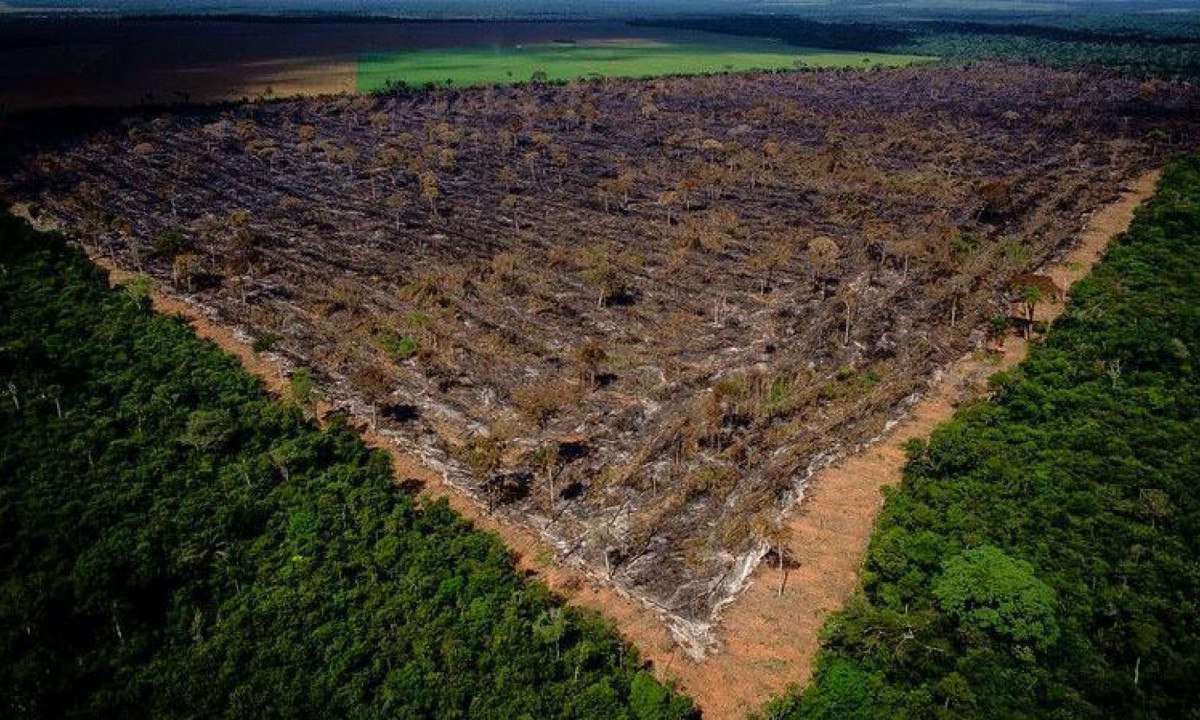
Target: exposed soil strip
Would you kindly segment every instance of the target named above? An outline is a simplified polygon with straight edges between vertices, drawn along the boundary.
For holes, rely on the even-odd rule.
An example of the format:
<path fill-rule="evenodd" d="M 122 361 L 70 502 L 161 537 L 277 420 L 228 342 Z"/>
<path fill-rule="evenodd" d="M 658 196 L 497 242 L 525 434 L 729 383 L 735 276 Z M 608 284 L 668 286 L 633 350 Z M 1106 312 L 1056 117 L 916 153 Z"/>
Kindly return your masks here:
<path fill-rule="evenodd" d="M 674 656 L 682 654 L 669 632 L 664 618 L 655 610 L 588 572 L 583 565 L 564 565 L 552 546 L 523 526 L 502 522 L 448 484 L 440 474 L 422 464 L 420 460 L 402 452 L 388 439 L 371 429 L 367 420 L 358 417 L 360 435 L 369 446 L 387 452 L 392 459 L 397 485 L 411 487 L 415 480 L 421 496 L 431 499 L 445 499 L 456 512 L 483 530 L 496 534 L 512 553 L 517 566 L 527 577 L 536 578 L 576 606 L 598 612 L 617 626 L 624 636 L 639 648 L 645 658 L 655 663 L 661 675 L 669 677 Z M 259 378 L 271 393 L 281 397 L 288 392 L 292 368 L 278 356 L 253 351 L 250 339 L 211 319 L 201 307 L 154 286 L 149 293 L 153 306 L 159 312 L 183 317 L 199 337 L 209 340 L 238 358 L 245 369 Z M 107 270 L 111 285 L 123 285 L 137 275 L 119 267 L 110 259 L 84 248 L 94 263 Z M 30 219 L 23 206 L 13 206 L 14 213 Z M 332 408 L 324 405 L 318 407 L 318 415 Z M 58 228 L 35 224 L 41 230 L 54 230 Z"/>
<path fill-rule="evenodd" d="M 913 438 L 924 437 L 953 415 L 959 403 L 982 392 L 988 376 L 1014 366 L 1025 358 L 1029 344 L 1020 337 L 1007 338 L 1002 353 L 968 355 L 950 366 L 935 386 L 883 440 L 815 474 L 789 523 L 792 532 L 783 593 L 779 594 L 780 574 L 775 564 L 765 561 L 755 573 L 750 587 L 723 612 L 718 631 L 723 650 L 696 664 L 678 657 L 670 671 L 704 711 L 706 720 L 741 718 L 793 684 L 802 685 L 810 678 L 819 644 L 819 632 L 828 614 L 842 607 L 857 588 L 859 572 L 877 514 L 882 506 L 882 488 L 899 482 L 906 457 L 902 446 Z M 1136 208 L 1154 192 L 1161 171 L 1144 173 L 1125 190 L 1120 199 L 1093 214 L 1075 246 L 1061 259 L 1042 269 L 1064 290 L 1086 275 L 1101 258 L 1110 239 L 1129 228 Z M 1037 320 L 1049 322 L 1063 313 L 1063 303 L 1044 303 L 1038 307 Z"/>
<path fill-rule="evenodd" d="M 699 662 L 690 659 L 672 639 L 661 617 L 651 607 L 618 591 L 581 567 L 561 564 L 551 547 L 526 528 L 499 521 L 445 483 L 442 477 L 368 428 L 362 431 L 365 442 L 392 455 L 398 483 L 417 480 L 425 497 L 445 498 L 453 509 L 483 529 L 496 534 L 513 552 L 519 568 L 568 598 L 571 604 L 603 613 L 653 663 L 658 673 L 694 698 L 708 720 L 740 718 L 789 686 L 808 682 L 819 643 L 819 631 L 827 615 L 842 606 L 857 587 L 859 570 L 882 499 L 882 489 L 899 481 L 905 460 L 904 443 L 925 435 L 952 416 L 959 402 L 980 393 L 988 376 L 1019 363 L 1026 356 L 1027 341 L 1011 336 L 1000 353 L 972 354 L 951 365 L 936 385 L 882 440 L 815 475 L 789 523 L 792 533 L 782 594 L 778 569 L 769 562 L 757 569 L 747 590 L 722 612 L 719 628 L 720 650 Z M 1078 242 L 1062 259 L 1042 269 L 1063 289 L 1085 276 L 1101 257 L 1110 239 L 1127 228 L 1138 205 L 1153 193 L 1161 171 L 1151 171 L 1134 180 L 1118 200 L 1093 214 Z M 185 316 L 197 334 L 232 353 L 274 393 L 286 393 L 290 368 L 271 356 L 253 352 L 247 339 L 210 319 L 200 307 L 156 289 L 150 294 L 157 311 Z M 109 271 L 110 282 L 120 284 L 133 276 L 94 252 L 91 259 Z M 1038 320 L 1051 321 L 1063 312 L 1064 304 L 1047 302 L 1038 307 Z"/>

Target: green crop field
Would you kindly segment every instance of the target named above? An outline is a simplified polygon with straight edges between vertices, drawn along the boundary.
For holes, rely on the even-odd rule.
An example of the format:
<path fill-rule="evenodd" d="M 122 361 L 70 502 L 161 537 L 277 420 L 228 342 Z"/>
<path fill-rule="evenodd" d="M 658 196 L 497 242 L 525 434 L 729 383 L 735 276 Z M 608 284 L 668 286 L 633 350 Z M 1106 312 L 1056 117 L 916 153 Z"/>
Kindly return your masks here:
<path fill-rule="evenodd" d="M 458 47 L 364 55 L 358 62 L 357 86 L 360 92 L 378 91 L 400 82 L 410 87 L 430 84 L 464 86 L 526 82 L 543 72 L 546 80 L 561 81 L 592 77 L 636 78 L 680 74 L 694 74 L 807 67 L 862 67 L 874 65 L 897 66 L 934 60 L 926 56 L 859 52 L 843 52 L 793 47 L 778 43 L 736 40 L 728 42 L 677 44 L 651 41 L 632 43 L 562 43 L 501 47 Z"/>

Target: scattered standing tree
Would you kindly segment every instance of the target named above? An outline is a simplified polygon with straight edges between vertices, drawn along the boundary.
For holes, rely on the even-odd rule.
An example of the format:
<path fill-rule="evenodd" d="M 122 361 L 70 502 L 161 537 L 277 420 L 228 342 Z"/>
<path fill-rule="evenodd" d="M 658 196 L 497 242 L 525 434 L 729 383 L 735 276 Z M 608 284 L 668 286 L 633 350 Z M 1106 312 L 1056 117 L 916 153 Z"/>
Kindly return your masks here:
<path fill-rule="evenodd" d="M 421 198 L 429 205 L 432 213 L 435 217 L 439 217 L 438 210 L 438 202 L 441 196 L 441 186 L 435 173 L 429 169 L 421 172 L 419 177 Z"/>
<path fill-rule="evenodd" d="M 392 193 L 383 200 L 393 215 L 394 227 L 397 233 L 400 231 L 402 214 L 403 210 L 407 203 L 407 198 L 403 195 L 399 193 Z"/>
<path fill-rule="evenodd" d="M 987 334 L 988 338 L 994 345 L 995 350 L 1003 350 L 1005 342 L 1005 336 L 1009 327 L 1009 319 L 1007 315 L 1000 313 L 991 317 L 988 322 L 987 329 Z"/>
<path fill-rule="evenodd" d="M 112 222 L 111 226 L 121 239 L 124 246 L 129 250 L 135 267 L 140 271 L 142 267 L 141 247 L 133 237 L 134 229 L 132 225 L 129 221 L 122 219 L 117 219 Z"/>
<path fill-rule="evenodd" d="M 186 250 L 189 244 L 186 238 L 181 233 L 173 230 L 165 230 L 156 237 L 153 246 L 155 255 L 172 260 L 180 253 Z"/>
<path fill-rule="evenodd" d="M 768 546 L 768 551 L 775 552 L 780 579 L 777 591 L 778 596 L 782 597 L 785 588 L 787 576 L 787 558 L 788 548 L 794 536 L 791 527 L 781 518 L 771 521 L 760 518 L 757 524 L 756 532 Z"/>
<path fill-rule="evenodd" d="M 901 258 L 902 270 L 902 282 L 906 282 L 909 273 L 911 260 L 914 255 L 918 253 L 923 244 L 915 238 L 911 237 L 897 236 L 891 243 L 891 253 L 895 256 Z"/>
<path fill-rule="evenodd" d="M 617 296 L 625 290 L 619 271 L 610 260 L 608 254 L 603 251 L 597 251 L 589 254 L 587 261 L 588 265 L 583 273 L 583 278 L 597 290 L 597 308 L 603 308 L 611 298 Z"/>
<path fill-rule="evenodd" d="M 176 255 L 172 264 L 172 279 L 174 286 L 178 289 L 184 289 L 188 292 L 193 292 L 193 280 L 198 268 L 198 261 L 196 256 L 191 253 L 181 253 Z"/>
<path fill-rule="evenodd" d="M 840 249 L 836 242 L 827 236 L 819 236 L 808 242 L 808 259 L 813 272 L 813 282 L 820 281 L 822 300 L 826 299 L 828 294 L 828 277 L 836 267 L 840 253 Z"/>
<path fill-rule="evenodd" d="M 220 120 L 203 126 L 201 132 L 205 140 L 205 146 L 206 152 L 212 153 L 215 144 L 224 141 L 230 130 L 230 126 L 228 120 Z"/>
<path fill-rule="evenodd" d="M 529 259 L 524 253 L 517 251 L 502 251 L 493 256 L 491 264 L 489 280 L 499 292 L 514 295 L 524 293 L 527 289 L 526 272 L 525 268 L 529 265 Z"/>
<path fill-rule="evenodd" d="M 748 271 L 759 276 L 760 294 L 766 294 L 770 286 L 773 273 L 788 263 L 792 256 L 792 249 L 789 243 L 782 240 L 777 240 L 767 247 L 747 257 L 745 262 Z"/>
<path fill-rule="evenodd" d="M 532 455 L 532 462 L 545 478 L 547 486 L 547 513 L 553 517 L 555 508 L 555 481 L 559 468 L 561 457 L 561 451 L 559 442 L 550 441 L 539 446 Z"/>
<path fill-rule="evenodd" d="M 611 205 L 614 198 L 611 181 L 607 180 L 601 180 L 596 187 L 596 194 L 602 205 L 605 213 L 610 212 Z"/>
<path fill-rule="evenodd" d="M 495 482 L 494 473 L 500 467 L 505 443 L 498 437 L 480 434 L 474 436 L 461 446 L 458 454 L 484 491 L 487 499 L 489 513 L 493 512 L 499 483 Z"/>
<path fill-rule="evenodd" d="M 744 150 L 731 156 L 729 163 L 731 169 L 747 181 L 751 190 L 755 190 L 758 183 L 763 164 L 761 156 L 753 152 Z"/>
<path fill-rule="evenodd" d="M 408 154 L 402 149 L 394 147 L 385 147 L 372 158 L 372 166 L 382 175 L 388 178 L 392 186 L 396 187 L 399 182 L 400 172 L 410 161 Z"/>
<path fill-rule="evenodd" d="M 855 313 L 857 309 L 861 291 L 860 283 L 856 281 L 844 283 L 838 287 L 837 296 L 843 305 L 844 317 L 842 339 L 842 345 L 847 346 L 849 342 Z"/>
<path fill-rule="evenodd" d="M 1033 284 L 1019 286 L 1018 297 L 1023 304 L 1025 309 L 1025 315 L 1023 327 L 1023 334 L 1025 338 L 1029 338 L 1032 332 L 1035 320 L 1035 314 L 1037 305 L 1041 302 L 1044 296 L 1042 289 Z"/>
<path fill-rule="evenodd" d="M 885 264 L 899 236 L 898 228 L 892 223 L 880 220 L 871 220 L 864 225 L 863 234 L 867 241 L 868 252 L 877 255 L 881 266 Z"/>
<path fill-rule="evenodd" d="M 675 190 L 678 200 L 682 202 L 685 211 L 690 212 L 692 208 L 693 200 L 695 193 L 700 189 L 701 184 L 699 179 L 692 177 L 687 177 L 680 180 L 676 183 Z"/>
<path fill-rule="evenodd" d="M 536 182 L 539 178 L 539 171 L 541 168 L 543 158 L 541 150 L 536 148 L 526 152 L 522 155 L 529 172 L 529 176 L 531 180 Z"/>
<path fill-rule="evenodd" d="M 507 193 L 501 199 L 499 205 L 501 210 L 509 215 L 509 218 L 514 230 L 520 232 L 520 227 L 519 216 L 518 212 L 519 206 L 519 198 L 516 194 Z"/>
<path fill-rule="evenodd" d="M 368 115 L 368 121 L 371 127 L 377 131 L 382 131 L 388 129 L 391 125 L 391 118 L 388 113 L 376 111 Z"/>
<path fill-rule="evenodd" d="M 245 210 L 234 210 L 229 214 L 227 222 L 228 244 L 227 266 L 230 271 L 235 274 L 253 273 L 253 265 L 256 258 L 254 243 L 254 234 L 250 226 L 250 213 Z"/>
<path fill-rule="evenodd" d="M 607 356 L 602 344 L 596 340 L 589 340 L 577 348 L 575 352 L 575 360 L 580 372 L 581 382 L 587 387 L 592 388 L 596 386 L 600 368 Z"/>
<path fill-rule="evenodd" d="M 258 126 L 254 120 L 250 118 L 245 118 L 236 122 L 233 127 L 233 133 L 235 137 L 242 142 L 246 142 L 252 139 L 256 134 L 258 130 Z"/>
<path fill-rule="evenodd" d="M 974 278 L 967 274 L 958 274 L 950 279 L 947 286 L 947 290 L 951 297 L 951 301 L 950 324 L 951 328 L 955 327 L 957 320 L 962 299 L 971 289 L 974 283 Z"/>
<path fill-rule="evenodd" d="M 247 143 L 246 148 L 247 153 L 261 162 L 266 162 L 269 172 L 273 173 L 274 169 L 275 161 L 279 154 L 279 147 L 277 142 L 272 139 L 256 139 Z"/>
<path fill-rule="evenodd" d="M 336 151 L 332 159 L 343 163 L 346 165 L 348 177 L 353 177 L 355 172 L 355 166 L 360 158 L 360 154 L 358 150 L 351 146 L 346 146 Z"/>
<path fill-rule="evenodd" d="M 1027 339 L 1030 335 L 1034 325 L 1036 308 L 1039 303 L 1046 300 L 1058 302 L 1063 299 L 1063 292 L 1049 275 L 1023 274 L 1014 278 L 1010 286 L 1011 291 L 1015 293 L 1016 300 L 1024 305 L 1023 334 Z"/>
<path fill-rule="evenodd" d="M 509 166 L 506 165 L 499 170 L 498 177 L 499 182 L 507 191 L 511 191 L 516 188 L 519 183 L 519 174 Z"/>
<path fill-rule="evenodd" d="M 977 191 L 979 202 L 979 208 L 976 214 L 976 218 L 991 222 L 1001 220 L 1011 212 L 1015 204 L 1011 184 L 1005 180 L 996 179 L 982 183 Z"/>
<path fill-rule="evenodd" d="M 665 210 L 666 221 L 668 225 L 674 224 L 674 217 L 673 210 L 679 199 L 679 193 L 673 190 L 667 190 L 658 194 L 657 199 L 657 203 Z"/>
<path fill-rule="evenodd" d="M 597 185 L 597 192 L 602 201 L 606 213 L 610 211 L 613 201 L 619 201 L 619 206 L 623 211 L 627 209 L 630 201 L 630 194 L 634 185 L 634 175 L 628 171 L 622 171 L 616 177 L 601 179 Z"/>

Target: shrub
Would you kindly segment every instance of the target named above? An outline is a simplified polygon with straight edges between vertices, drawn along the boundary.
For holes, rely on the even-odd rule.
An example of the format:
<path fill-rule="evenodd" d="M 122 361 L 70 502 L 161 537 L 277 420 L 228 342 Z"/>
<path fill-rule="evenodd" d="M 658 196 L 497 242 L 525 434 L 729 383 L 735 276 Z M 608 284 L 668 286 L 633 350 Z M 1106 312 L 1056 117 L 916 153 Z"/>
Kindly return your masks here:
<path fill-rule="evenodd" d="M 252 350 L 256 353 L 268 352 L 274 349 L 278 343 L 280 339 L 278 335 L 274 333 L 267 332 L 253 339 Z"/>

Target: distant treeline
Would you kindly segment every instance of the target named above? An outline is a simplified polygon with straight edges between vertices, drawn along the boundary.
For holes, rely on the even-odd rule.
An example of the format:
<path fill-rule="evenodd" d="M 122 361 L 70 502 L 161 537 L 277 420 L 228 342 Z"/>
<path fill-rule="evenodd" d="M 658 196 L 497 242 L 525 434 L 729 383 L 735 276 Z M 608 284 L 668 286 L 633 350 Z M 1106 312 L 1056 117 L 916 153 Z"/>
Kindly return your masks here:
<path fill-rule="evenodd" d="M 249 13 L 157 14 L 137 14 L 120 16 L 118 21 L 148 23 L 152 22 L 215 23 L 227 22 L 234 23 L 291 24 L 376 24 L 425 25 L 457 24 L 477 24 L 481 22 L 514 23 L 535 23 L 562 24 L 563 20 L 533 18 L 523 19 L 484 21 L 474 18 L 431 18 L 395 16 L 372 14 L 312 13 L 290 12 L 277 14 Z"/>
<path fill-rule="evenodd" d="M 735 16 L 724 17 L 634 21 L 633 25 L 653 27 L 667 27 L 743 36 L 776 38 L 796 46 L 827 49 L 872 52 L 888 52 L 913 40 L 915 33 L 901 26 L 859 22 L 828 22 L 786 17 Z"/>
<path fill-rule="evenodd" d="M 1155 21 L 1139 18 L 1136 30 L 1079 25 L 1026 22 L 988 22 L 969 20 L 927 20 L 862 22 L 853 20 L 825 21 L 785 17 L 743 16 L 641 21 L 637 24 L 724 33 L 733 35 L 776 38 L 796 46 L 853 51 L 934 55 L 952 61 L 1004 58 L 1042 62 L 1057 65 L 1098 65 L 1131 72 L 1165 75 L 1200 76 L 1200 27 L 1177 23 L 1167 16 Z"/>
<path fill-rule="evenodd" d="M 312 393 L 300 374 L 291 400 L 274 400 L 227 355 L 195 337 L 184 322 L 151 311 L 142 281 L 114 291 L 81 253 L 6 216 L 0 218 L 0 707 L 5 718 L 582 718 L 643 720 L 692 717 L 691 704 L 660 685 L 609 627 L 593 616 L 565 608 L 540 585 L 522 580 L 500 541 L 475 529 L 441 503 L 424 503 L 393 487 L 388 457 L 368 449 L 344 423 L 319 431 L 310 420 Z"/>
<path fill-rule="evenodd" d="M 1088 279 L 1076 285 L 1068 311 L 1016 370 L 993 378 L 994 398 L 963 409 L 927 441 L 912 444 L 903 484 L 889 492 L 866 559 L 860 594 L 829 621 L 815 681 L 802 694 L 775 701 L 763 714 L 772 719 L 959 718 L 1192 718 L 1200 702 L 1200 425 L 1200 156 L 1170 165 L 1156 194 Z"/>

